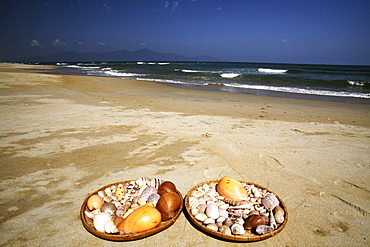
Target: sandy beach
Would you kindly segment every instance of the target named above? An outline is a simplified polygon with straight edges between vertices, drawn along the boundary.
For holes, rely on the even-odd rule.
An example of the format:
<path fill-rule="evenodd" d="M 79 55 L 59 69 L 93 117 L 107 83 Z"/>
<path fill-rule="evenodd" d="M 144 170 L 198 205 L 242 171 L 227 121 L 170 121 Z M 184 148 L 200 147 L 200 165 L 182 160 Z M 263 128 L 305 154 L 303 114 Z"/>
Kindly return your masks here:
<path fill-rule="evenodd" d="M 92 192 L 107 184 L 143 177 L 158 178 L 174 182 L 183 196 L 194 186 L 202 182 L 230 176 L 240 180 L 252 182 L 268 188 L 280 196 L 288 208 L 289 220 L 285 228 L 277 235 L 264 241 L 248 243 L 249 246 L 370 246 L 370 105 L 254 96 L 249 95 L 175 88 L 152 82 L 96 77 L 52 74 L 54 67 L 45 66 L 10 64 L 0 64 L 0 148 L 1 152 L 0 191 L 0 245 L 5 246 L 234 246 L 244 245 L 215 239 L 194 228 L 182 213 L 173 226 L 148 238 L 123 243 L 107 241 L 96 237 L 85 230 L 79 217 L 79 210 L 85 198 Z"/>

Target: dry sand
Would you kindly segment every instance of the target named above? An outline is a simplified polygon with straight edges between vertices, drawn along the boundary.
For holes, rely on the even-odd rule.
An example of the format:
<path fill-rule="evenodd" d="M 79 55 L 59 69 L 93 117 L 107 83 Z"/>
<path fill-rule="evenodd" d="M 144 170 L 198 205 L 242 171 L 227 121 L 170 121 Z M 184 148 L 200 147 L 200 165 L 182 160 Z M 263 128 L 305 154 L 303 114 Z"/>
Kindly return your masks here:
<path fill-rule="evenodd" d="M 201 182 L 228 176 L 262 185 L 273 191 L 283 199 L 289 209 L 289 221 L 284 230 L 272 238 L 259 242 L 249 243 L 248 246 L 370 246 L 370 105 L 263 97 L 219 92 L 199 91 L 175 88 L 151 82 L 95 77 L 50 74 L 52 67 L 23 65 L 1 64 L 0 69 L 0 147 L 1 153 L 0 192 L 0 245 L 13 246 L 227 246 L 243 245 L 215 239 L 195 229 L 182 214 L 172 227 L 150 237 L 132 242 L 118 243 L 99 239 L 84 229 L 79 218 L 80 206 L 88 194 L 105 185 L 115 182 L 139 178 L 143 176 L 173 181 L 184 196 L 192 187 Z"/>

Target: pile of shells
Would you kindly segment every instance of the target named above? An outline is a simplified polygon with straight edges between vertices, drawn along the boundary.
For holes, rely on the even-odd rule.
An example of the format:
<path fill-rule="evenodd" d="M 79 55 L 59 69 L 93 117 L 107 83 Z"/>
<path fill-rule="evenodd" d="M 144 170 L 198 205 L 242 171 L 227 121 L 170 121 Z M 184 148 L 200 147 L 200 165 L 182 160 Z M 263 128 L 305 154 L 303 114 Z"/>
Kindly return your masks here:
<path fill-rule="evenodd" d="M 235 235 L 242 235 L 249 231 L 254 234 L 261 235 L 274 231 L 278 226 L 284 222 L 284 209 L 279 205 L 279 201 L 274 194 L 264 189 L 259 188 L 252 184 L 239 183 L 245 191 L 247 197 L 243 200 L 235 200 L 224 198 L 226 197 L 219 194 L 220 190 L 217 182 L 204 183 L 203 185 L 192 191 L 188 197 L 188 203 L 187 207 L 192 215 L 197 221 L 202 222 L 202 225 L 210 229 L 224 234 Z"/>
<path fill-rule="evenodd" d="M 84 211 L 85 215 L 93 220 L 94 227 L 97 231 L 109 234 L 126 234 L 129 232 L 121 232 L 119 226 L 121 222 L 137 209 L 149 204 L 157 209 L 161 214 L 163 220 L 167 220 L 173 217 L 180 206 L 180 197 L 176 192 L 176 186 L 170 181 L 163 181 L 157 178 L 151 179 L 141 177 L 139 179 L 123 183 L 115 184 L 105 188 L 90 196 L 87 201 L 87 210 Z M 178 198 L 172 196 L 176 194 Z M 168 194 L 172 195 L 169 198 Z"/>

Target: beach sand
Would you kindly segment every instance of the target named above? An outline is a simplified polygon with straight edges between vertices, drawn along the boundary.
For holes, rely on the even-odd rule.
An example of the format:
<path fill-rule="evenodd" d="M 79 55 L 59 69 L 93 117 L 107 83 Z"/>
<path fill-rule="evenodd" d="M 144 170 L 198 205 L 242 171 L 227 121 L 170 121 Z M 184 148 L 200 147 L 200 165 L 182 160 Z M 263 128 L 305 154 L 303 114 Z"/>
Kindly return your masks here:
<path fill-rule="evenodd" d="M 123 244 L 100 239 L 85 230 L 79 217 L 79 210 L 85 198 L 92 192 L 107 184 L 141 177 L 158 178 L 174 182 L 183 196 L 194 186 L 202 182 L 228 176 L 264 186 L 280 196 L 288 208 L 289 218 L 287 225 L 278 235 L 263 241 L 251 243 L 247 246 L 370 246 L 370 105 L 265 97 L 240 94 L 182 89 L 151 82 L 98 77 L 60 75 L 52 73 L 54 67 L 12 64 L 0 64 L 0 71 L 0 148 L 1 152 L 0 191 L 0 246 L 119 246 Z M 194 228 L 182 213 L 177 221 L 169 228 L 148 238 L 123 243 L 125 246 L 235 246 L 242 245 L 215 239 Z"/>

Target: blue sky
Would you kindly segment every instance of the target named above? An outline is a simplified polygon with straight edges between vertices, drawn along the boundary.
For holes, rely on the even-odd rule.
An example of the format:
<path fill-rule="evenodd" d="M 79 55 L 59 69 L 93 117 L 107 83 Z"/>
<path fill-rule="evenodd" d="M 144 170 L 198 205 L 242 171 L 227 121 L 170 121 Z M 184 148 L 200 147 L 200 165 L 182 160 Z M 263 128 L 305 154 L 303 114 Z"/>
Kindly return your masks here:
<path fill-rule="evenodd" d="M 123 49 L 132 51 L 144 48 L 163 53 L 173 53 L 189 57 L 201 55 L 213 56 L 225 61 L 330 64 L 361 64 L 370 65 L 370 0 L 186 0 L 167 1 L 157 0 L 0 0 L 0 60 L 19 59 L 36 55 L 48 55 L 66 51 L 89 52 L 106 52 Z"/>

